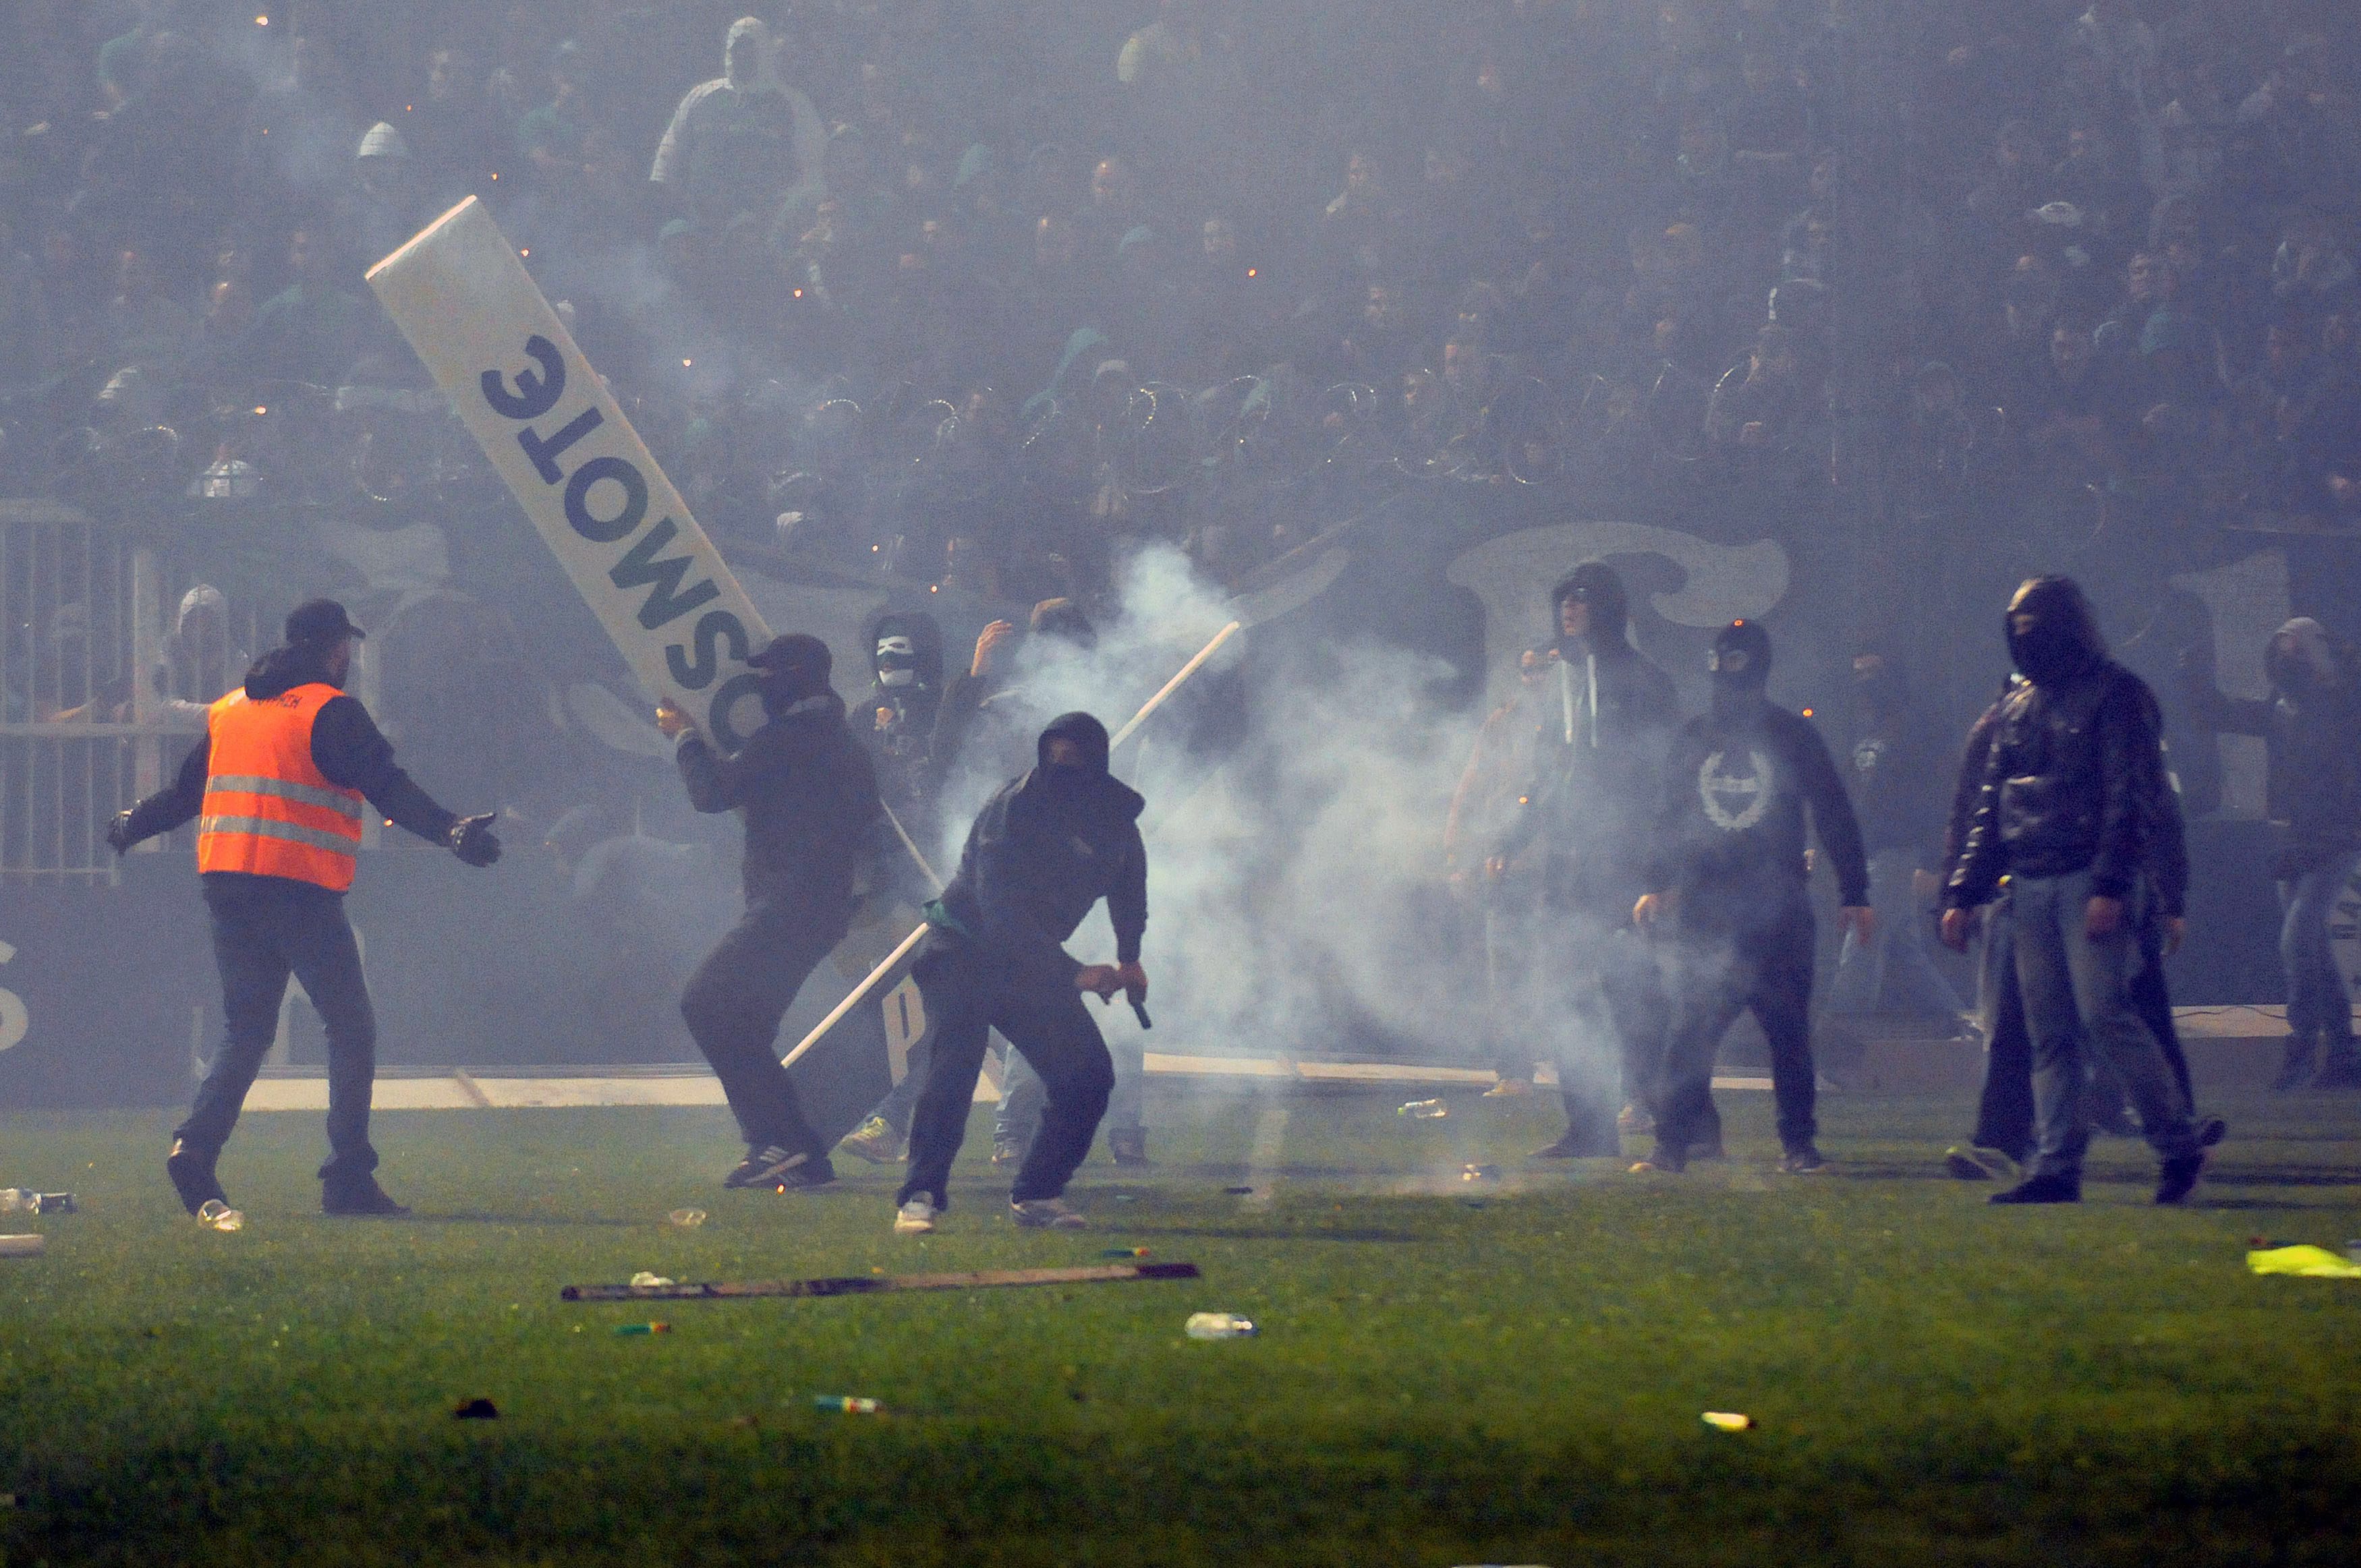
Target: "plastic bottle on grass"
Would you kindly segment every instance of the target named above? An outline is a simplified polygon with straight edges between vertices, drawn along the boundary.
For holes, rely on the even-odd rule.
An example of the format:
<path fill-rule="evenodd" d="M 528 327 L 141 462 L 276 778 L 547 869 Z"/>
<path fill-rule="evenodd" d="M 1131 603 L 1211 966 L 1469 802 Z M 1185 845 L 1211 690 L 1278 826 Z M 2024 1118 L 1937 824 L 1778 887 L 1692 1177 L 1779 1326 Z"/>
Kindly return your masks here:
<path fill-rule="evenodd" d="M 883 1408 L 880 1401 L 873 1398 L 840 1395 L 823 1395 L 814 1397 L 815 1409 L 848 1414 L 883 1414 Z"/>
<path fill-rule="evenodd" d="M 1408 1102 L 1400 1107 L 1398 1114 L 1413 1119 L 1439 1119 L 1448 1116 L 1448 1105 L 1439 1098 Z"/>
<path fill-rule="evenodd" d="M 242 1229 L 244 1219 L 242 1212 L 232 1208 L 222 1200 L 213 1199 L 202 1205 L 196 1217 L 199 1223 L 203 1227 L 225 1233 L 236 1232 Z"/>
<path fill-rule="evenodd" d="M 1190 1338 L 1203 1340 L 1231 1339 L 1254 1336 L 1258 1332 L 1257 1325 L 1249 1319 L 1229 1312 L 1202 1311 L 1191 1314 L 1184 1325 L 1184 1331 Z"/>

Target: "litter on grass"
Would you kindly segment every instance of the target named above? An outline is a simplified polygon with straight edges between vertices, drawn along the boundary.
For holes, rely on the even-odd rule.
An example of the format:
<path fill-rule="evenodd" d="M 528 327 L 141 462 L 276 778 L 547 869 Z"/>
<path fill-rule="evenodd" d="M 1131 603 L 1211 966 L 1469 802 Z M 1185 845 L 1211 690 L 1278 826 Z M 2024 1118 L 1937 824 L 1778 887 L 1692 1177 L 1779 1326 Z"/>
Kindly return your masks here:
<path fill-rule="evenodd" d="M 1192 1279 L 1200 1276 L 1192 1263 L 1140 1261 L 1073 1266 L 766 1281 L 677 1283 L 653 1276 L 645 1284 L 636 1277 L 630 1285 L 568 1285 L 560 1289 L 561 1299 L 572 1301 L 827 1297 L 895 1292 L 1104 1282 Z"/>
<path fill-rule="evenodd" d="M 814 1403 L 816 1409 L 848 1414 L 883 1414 L 884 1409 L 878 1398 L 840 1395 L 822 1395 L 815 1397 Z"/>
<path fill-rule="evenodd" d="M 2323 1247 L 2310 1245 L 2293 1245 L 2247 1252 L 2248 1267 L 2255 1274 L 2345 1278 L 2361 1277 L 2361 1265 Z"/>
<path fill-rule="evenodd" d="M 1146 1257 L 1150 1255 L 1150 1248 L 1144 1247 L 1125 1247 L 1103 1249 L 1099 1255 L 1103 1257 L 1121 1258 L 1126 1257 Z"/>
<path fill-rule="evenodd" d="M 45 1236 L 36 1234 L 0 1234 L 0 1256 L 33 1256 L 42 1255 L 45 1245 Z"/>
<path fill-rule="evenodd" d="M 694 1208 L 682 1208 L 671 1212 L 667 1216 L 668 1223 L 675 1226 L 684 1228 L 695 1228 L 703 1224 L 708 1217 L 707 1212 Z"/>
<path fill-rule="evenodd" d="M 467 1400 L 456 1407 L 453 1412 L 454 1420 L 491 1420 L 500 1418 L 500 1411 L 489 1398 L 478 1397 Z"/>
<path fill-rule="evenodd" d="M 1184 1331 L 1190 1339 L 1214 1340 L 1251 1337 L 1259 1332 L 1257 1324 L 1249 1319 L 1227 1312 L 1202 1311 L 1191 1314 L 1184 1324 Z"/>
<path fill-rule="evenodd" d="M 630 1279 L 630 1286 L 634 1288 L 648 1288 L 668 1287 L 676 1283 L 674 1279 L 643 1270 L 635 1273 Z"/>
<path fill-rule="evenodd" d="M 619 1336 L 639 1336 L 668 1334 L 672 1332 L 672 1325 L 666 1321 L 643 1322 L 618 1325 L 612 1332 Z"/>
<path fill-rule="evenodd" d="M 1751 1429 L 1756 1424 L 1752 1417 L 1742 1413 L 1709 1410 L 1702 1413 L 1702 1419 L 1705 1423 L 1718 1430 L 1727 1431 L 1740 1431 Z"/>
<path fill-rule="evenodd" d="M 1439 1119 L 1448 1116 L 1448 1105 L 1440 1099 L 1431 1099 L 1405 1103 L 1399 1108 L 1398 1115 L 1414 1119 Z"/>
<path fill-rule="evenodd" d="M 1501 1174 L 1497 1165 L 1470 1163 L 1463 1166 L 1461 1179 L 1464 1182 L 1498 1181 Z"/>

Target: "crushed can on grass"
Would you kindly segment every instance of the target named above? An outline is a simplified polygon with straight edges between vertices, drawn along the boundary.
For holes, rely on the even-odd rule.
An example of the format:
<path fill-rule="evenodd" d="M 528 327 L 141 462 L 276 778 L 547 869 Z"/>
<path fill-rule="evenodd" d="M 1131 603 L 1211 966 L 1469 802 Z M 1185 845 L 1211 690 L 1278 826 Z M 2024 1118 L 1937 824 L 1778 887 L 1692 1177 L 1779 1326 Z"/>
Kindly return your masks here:
<path fill-rule="evenodd" d="M 671 1212 L 667 1216 L 667 1222 L 674 1226 L 684 1228 L 695 1228 L 702 1225 L 708 1218 L 707 1212 L 697 1208 L 682 1208 Z"/>
<path fill-rule="evenodd" d="M 860 1414 L 872 1415 L 884 1413 L 882 1404 L 877 1398 L 843 1395 L 822 1395 L 814 1397 L 815 1409 L 846 1414 Z"/>
<path fill-rule="evenodd" d="M 242 1229 L 244 1219 L 242 1212 L 234 1209 L 221 1199 L 207 1200 L 197 1212 L 196 1220 L 201 1226 L 219 1232 L 233 1233 Z"/>
<path fill-rule="evenodd" d="M 1184 1325 L 1184 1331 L 1190 1339 L 1218 1340 L 1251 1337 L 1259 1332 L 1257 1324 L 1251 1320 L 1230 1312 L 1202 1311 L 1191 1314 Z"/>
<path fill-rule="evenodd" d="M 1398 1111 L 1399 1115 L 1413 1119 L 1440 1119 L 1448 1116 L 1448 1105 L 1439 1098 L 1408 1102 L 1400 1106 Z"/>

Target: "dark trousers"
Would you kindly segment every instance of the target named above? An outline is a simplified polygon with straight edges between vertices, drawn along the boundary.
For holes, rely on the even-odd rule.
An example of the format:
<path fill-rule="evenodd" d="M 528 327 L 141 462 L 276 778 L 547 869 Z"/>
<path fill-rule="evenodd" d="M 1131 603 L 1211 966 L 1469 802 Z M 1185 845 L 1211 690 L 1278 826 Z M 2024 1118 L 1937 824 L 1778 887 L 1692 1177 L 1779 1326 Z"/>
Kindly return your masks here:
<path fill-rule="evenodd" d="M 906 1176 L 896 1202 L 928 1193 L 938 1208 L 946 1207 L 949 1173 L 963 1140 L 990 1029 L 997 1028 L 1031 1066 L 1048 1091 L 1039 1125 L 1012 1186 L 1012 1201 L 1059 1197 L 1087 1154 L 1113 1091 L 1114 1071 L 1110 1053 L 1079 992 L 1014 980 L 990 954 L 966 940 L 939 933 L 930 937 L 913 970 L 921 990 L 927 1019 L 928 1078 L 913 1118 Z"/>
<path fill-rule="evenodd" d="M 1722 1038 L 1741 1010 L 1752 1010 L 1769 1042 L 1779 1135 L 1790 1152 L 1810 1146 L 1816 1135 L 1816 1080 L 1809 1036 L 1815 920 L 1801 888 L 1766 890 L 1759 905 L 1717 917 L 1684 919 L 1675 948 L 1674 1021 L 1667 1044 L 1656 1109 L 1659 1149 L 1675 1161 L 1709 1144 L 1719 1124 L 1711 1097 L 1711 1072 Z"/>
<path fill-rule="evenodd" d="M 758 1149 L 774 1145 L 818 1158 L 829 1151 L 807 1120 L 775 1047 L 779 1025 L 808 974 L 842 938 L 842 930 L 814 927 L 807 910 L 781 902 L 753 904 L 697 968 L 686 987 L 680 1006 L 689 1032 L 716 1073 L 748 1145 Z"/>
<path fill-rule="evenodd" d="M 330 1185 L 361 1182 L 379 1162 L 368 1137 L 374 1075 L 375 1021 L 358 949 L 340 894 L 288 878 L 211 872 L 201 879 L 224 995 L 226 1038 L 175 1136 L 192 1148 L 217 1155 L 234 1129 L 245 1099 L 274 1039 L 290 975 L 300 981 L 325 1025 L 330 1102 L 326 1125 L 332 1155 L 318 1173 Z"/>
<path fill-rule="evenodd" d="M 2033 1045 L 2015 974 L 2014 937 L 2008 901 L 2004 897 L 1982 910 L 1983 939 L 1981 1009 L 1988 1043 L 1986 1072 L 1973 1137 L 1974 1145 L 2004 1152 L 2023 1164 L 2034 1150 Z M 2156 1037 L 2185 1104 L 2194 1105 L 2193 1087 L 2183 1045 L 2179 1036 L 2162 964 L 2161 934 L 2152 929 L 2143 934 L 2144 965 L 2128 987 L 2130 1002 Z M 2121 1085 L 2094 1080 L 2092 1091 L 2114 1105 L 2123 1102 Z"/>

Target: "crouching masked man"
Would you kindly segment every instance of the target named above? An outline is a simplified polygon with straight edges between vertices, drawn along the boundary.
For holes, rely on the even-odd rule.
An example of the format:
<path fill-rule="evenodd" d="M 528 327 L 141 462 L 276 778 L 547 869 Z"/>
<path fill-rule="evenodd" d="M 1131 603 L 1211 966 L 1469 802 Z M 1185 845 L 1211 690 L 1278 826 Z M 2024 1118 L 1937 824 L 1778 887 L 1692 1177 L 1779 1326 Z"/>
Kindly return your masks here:
<path fill-rule="evenodd" d="M 1108 1048 L 1081 996 L 1126 991 L 1135 1006 L 1145 1003 L 1148 980 L 1138 959 L 1147 915 L 1145 849 L 1137 823 L 1145 800 L 1108 773 L 1108 732 L 1088 713 L 1070 713 L 1052 721 L 1038 739 L 1036 766 L 995 793 L 970 830 L 954 879 L 927 913 L 933 927 L 914 966 L 927 1020 L 928 1080 L 913 1121 L 907 1177 L 897 1197 L 896 1233 L 926 1234 L 947 1205 L 948 1176 L 963 1137 L 990 1028 L 997 1028 L 1037 1073 L 1048 1091 L 1039 1126 L 1017 1172 L 1011 1194 L 1012 1218 L 1022 1228 L 1080 1229 L 1087 1223 L 1061 1199 L 1067 1183 L 1088 1152 L 1109 1099 L 1115 1075 Z M 1104 896 L 1116 939 L 1117 963 L 1083 965 L 1061 946 Z"/>
<path fill-rule="evenodd" d="M 290 976 L 299 980 L 324 1024 L 328 1061 L 330 1158 L 319 1170 L 325 1212 L 341 1215 L 401 1216 L 409 1212 L 378 1186 L 368 1125 L 373 1095 L 375 1021 L 357 943 L 342 902 L 354 879 L 367 802 L 401 828 L 449 849 L 469 866 L 489 867 L 501 854 L 488 815 L 462 818 L 440 806 L 401 770 L 362 703 L 342 692 L 360 632 L 335 601 L 313 600 L 298 607 L 285 620 L 285 643 L 254 663 L 241 686 L 209 706 L 206 736 L 186 757 L 174 784 L 115 817 L 107 838 L 115 852 L 197 819 L 197 861 L 222 982 L 227 1036 L 173 1141 L 166 1168 L 184 1206 L 194 1215 L 208 1202 L 227 1202 L 215 1167 L 274 1035 Z"/>
<path fill-rule="evenodd" d="M 831 658 L 825 643 L 807 634 L 779 635 L 747 662 L 764 674 L 762 699 L 768 718 L 736 755 L 719 755 L 692 731 L 688 715 L 667 701 L 657 709 L 658 728 L 678 741 L 676 760 L 693 806 L 702 813 L 743 812 L 745 913 L 690 978 L 680 1005 L 689 1031 L 716 1072 L 748 1146 L 747 1157 L 723 1178 L 725 1187 L 812 1188 L 834 1180 L 827 1146 L 805 1119 L 791 1079 L 774 1051 L 778 1025 L 812 970 L 847 934 L 853 912 L 855 875 L 873 852 L 881 804 L 873 765 L 847 726 L 845 706 L 830 686 Z"/>
<path fill-rule="evenodd" d="M 1644 927 L 1675 916 L 1675 1014 L 1660 1088 L 1656 1152 L 1632 1169 L 1676 1171 L 1718 1132 L 1709 1083 L 1721 1037 L 1742 1008 L 1752 1010 L 1769 1043 L 1784 1170 L 1807 1174 L 1826 1168 L 1816 1144 L 1816 1080 L 1808 1031 L 1816 925 L 1807 897 L 1806 827 L 1816 831 L 1838 874 L 1845 933 L 1865 942 L 1873 932 L 1861 836 L 1839 773 L 1812 722 L 1771 703 L 1765 694 L 1772 651 L 1766 632 L 1742 620 L 1719 632 L 1712 649 L 1710 710 L 1682 728 L 1667 760 L 1654 843 L 1653 892 L 1638 900 L 1633 917 Z"/>

